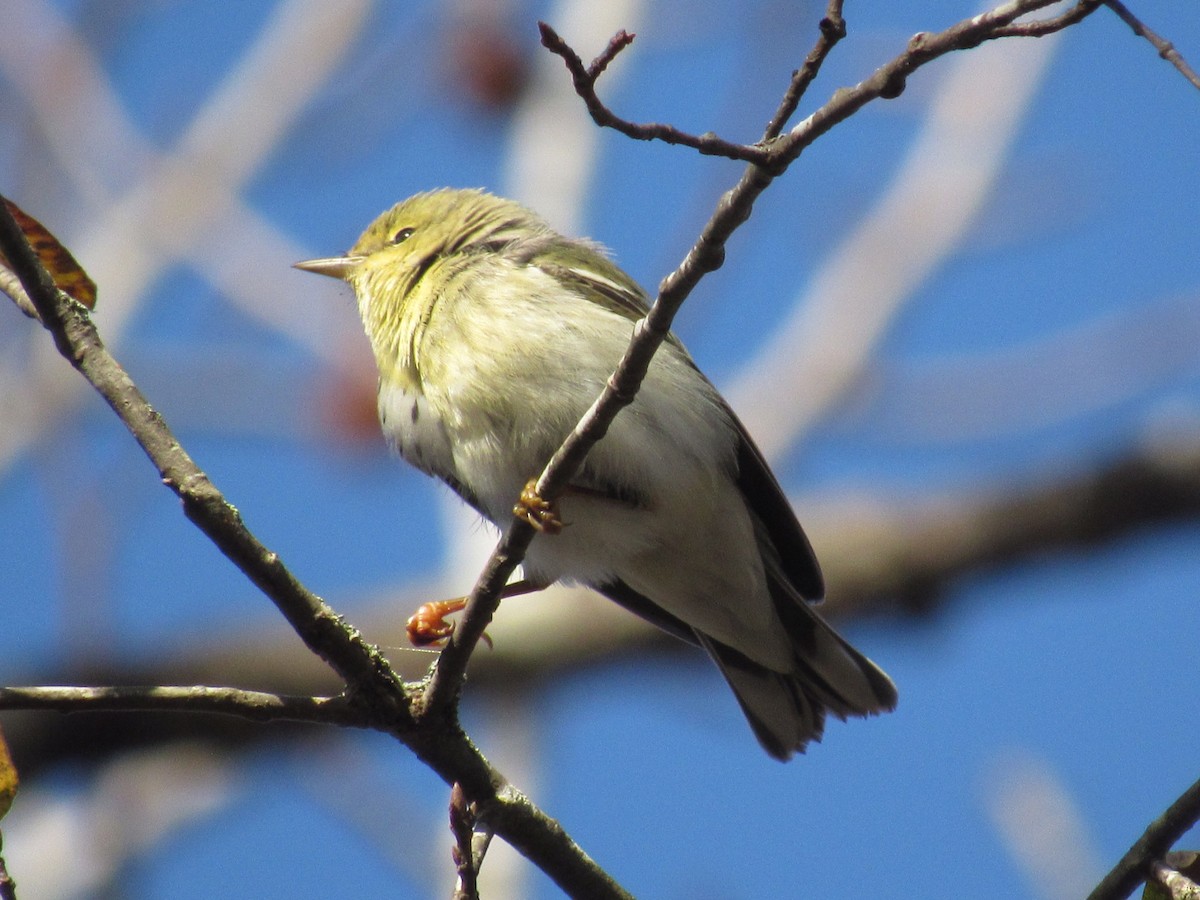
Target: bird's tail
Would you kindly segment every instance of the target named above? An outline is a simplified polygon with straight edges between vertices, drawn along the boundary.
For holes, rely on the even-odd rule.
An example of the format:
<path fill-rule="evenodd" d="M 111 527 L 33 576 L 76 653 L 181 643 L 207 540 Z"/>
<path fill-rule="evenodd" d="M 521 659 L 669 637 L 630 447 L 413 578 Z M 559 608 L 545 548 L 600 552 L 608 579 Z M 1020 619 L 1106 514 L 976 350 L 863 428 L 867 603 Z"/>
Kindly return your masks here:
<path fill-rule="evenodd" d="M 784 621 L 794 645 L 794 668 L 788 672 L 777 672 L 748 658 L 743 653 L 701 634 L 698 639 L 717 664 L 732 689 L 759 742 L 771 756 L 786 761 L 794 752 L 802 752 L 809 741 L 821 739 L 827 711 L 840 718 L 877 714 L 893 709 L 897 701 L 896 688 L 886 674 L 833 630 L 806 602 L 795 603 L 780 604 L 793 611 Z"/>

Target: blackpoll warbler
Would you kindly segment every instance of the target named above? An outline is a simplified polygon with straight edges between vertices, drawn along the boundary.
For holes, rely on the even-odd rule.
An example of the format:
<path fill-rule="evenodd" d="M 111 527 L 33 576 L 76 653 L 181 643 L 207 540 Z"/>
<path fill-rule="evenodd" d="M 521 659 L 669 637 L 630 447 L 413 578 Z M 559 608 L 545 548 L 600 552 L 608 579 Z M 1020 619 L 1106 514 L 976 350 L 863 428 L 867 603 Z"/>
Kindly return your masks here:
<path fill-rule="evenodd" d="M 778 483 L 740 422 L 674 336 L 661 347 L 632 406 L 621 412 L 553 511 L 531 512 L 548 533 L 536 536 L 523 563 L 527 579 L 542 587 L 558 580 L 587 584 L 657 626 L 708 651 L 728 681 L 761 744 L 774 758 L 785 759 L 822 733 L 826 710 L 842 718 L 891 710 L 898 699 L 890 678 L 831 629 L 811 606 L 825 591 L 817 561 Z M 378 410 L 388 442 L 412 465 L 443 480 L 469 504 L 503 530 L 513 522 L 514 503 L 600 392 L 648 305 L 643 291 L 593 243 L 562 237 L 528 209 L 480 190 L 439 190 L 413 196 L 378 217 L 345 256 L 297 263 L 298 268 L 343 279 L 353 287 L 380 373 Z"/>

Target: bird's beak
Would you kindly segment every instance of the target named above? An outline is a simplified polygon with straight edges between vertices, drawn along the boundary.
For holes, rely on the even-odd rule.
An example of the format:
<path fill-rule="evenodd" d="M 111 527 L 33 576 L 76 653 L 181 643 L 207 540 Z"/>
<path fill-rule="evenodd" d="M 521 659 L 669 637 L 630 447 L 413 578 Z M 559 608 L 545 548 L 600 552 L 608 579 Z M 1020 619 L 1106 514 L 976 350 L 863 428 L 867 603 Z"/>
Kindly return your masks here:
<path fill-rule="evenodd" d="M 344 280 L 362 260 L 364 257 L 354 256 L 314 259 L 293 263 L 294 268 Z"/>

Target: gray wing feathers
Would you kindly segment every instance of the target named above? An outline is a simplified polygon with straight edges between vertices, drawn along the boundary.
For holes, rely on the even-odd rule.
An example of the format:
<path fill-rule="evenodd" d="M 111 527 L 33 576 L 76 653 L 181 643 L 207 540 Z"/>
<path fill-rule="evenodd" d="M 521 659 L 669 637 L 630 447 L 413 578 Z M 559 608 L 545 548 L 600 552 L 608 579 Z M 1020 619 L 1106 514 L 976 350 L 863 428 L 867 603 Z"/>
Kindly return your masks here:
<path fill-rule="evenodd" d="M 759 741 L 772 756 L 784 760 L 822 736 L 826 711 L 840 718 L 871 715 L 893 709 L 898 701 L 895 686 L 884 672 L 841 637 L 820 616 L 809 601 L 818 601 L 824 596 L 824 583 L 816 557 L 783 491 L 741 423 L 730 413 L 739 433 L 738 484 L 755 521 L 756 534 L 770 594 L 781 623 L 793 646 L 793 666 L 790 672 L 778 672 L 750 660 L 745 655 L 702 634 L 699 641 L 711 655 L 734 692 Z"/>

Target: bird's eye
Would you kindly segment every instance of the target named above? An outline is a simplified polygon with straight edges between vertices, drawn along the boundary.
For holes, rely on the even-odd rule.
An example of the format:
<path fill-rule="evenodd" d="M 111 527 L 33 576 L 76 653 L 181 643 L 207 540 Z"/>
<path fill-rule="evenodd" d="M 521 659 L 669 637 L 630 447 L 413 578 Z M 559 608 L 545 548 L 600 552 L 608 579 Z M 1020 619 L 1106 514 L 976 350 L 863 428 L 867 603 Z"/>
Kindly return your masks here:
<path fill-rule="evenodd" d="M 409 226 L 398 231 L 392 236 L 391 243 L 395 245 L 401 244 L 409 238 L 414 233 L 414 229 Z"/>

